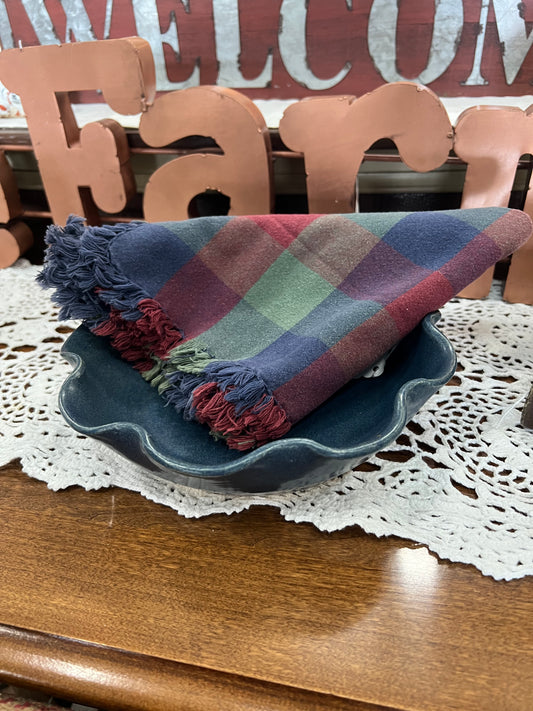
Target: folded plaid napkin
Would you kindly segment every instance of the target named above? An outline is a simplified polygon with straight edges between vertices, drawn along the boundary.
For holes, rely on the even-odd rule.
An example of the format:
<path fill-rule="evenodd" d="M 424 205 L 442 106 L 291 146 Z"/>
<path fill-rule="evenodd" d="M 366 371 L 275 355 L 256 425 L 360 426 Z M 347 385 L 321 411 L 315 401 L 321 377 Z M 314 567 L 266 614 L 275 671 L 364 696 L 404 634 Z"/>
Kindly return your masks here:
<path fill-rule="evenodd" d="M 82 218 L 71 216 L 65 228 L 53 226 L 47 231 L 47 254 L 39 283 L 55 290 L 53 298 L 61 306 L 60 319 L 82 319 L 95 335 L 109 337 L 113 346 L 184 416 L 207 424 L 214 436 L 225 440 L 229 447 L 244 451 L 282 436 L 298 421 L 353 378 L 362 374 L 430 312 L 436 310 L 490 266 L 516 249 L 531 234 L 532 224 L 526 213 L 502 207 L 435 212 L 326 215 L 279 215 L 199 218 L 180 222 L 123 224 L 117 226 L 85 227 Z"/>

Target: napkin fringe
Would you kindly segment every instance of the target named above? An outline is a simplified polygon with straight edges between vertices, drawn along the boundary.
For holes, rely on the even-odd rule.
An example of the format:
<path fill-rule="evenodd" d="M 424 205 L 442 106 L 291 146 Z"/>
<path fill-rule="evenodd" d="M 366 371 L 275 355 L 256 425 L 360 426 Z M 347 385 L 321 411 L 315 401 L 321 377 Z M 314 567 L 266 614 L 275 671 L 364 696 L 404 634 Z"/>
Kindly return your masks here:
<path fill-rule="evenodd" d="M 208 425 L 215 437 L 225 439 L 229 447 L 240 450 L 249 449 L 281 436 L 292 427 L 283 408 L 278 404 L 264 381 L 255 370 L 238 361 L 217 361 L 201 344 L 184 342 L 184 334 L 172 322 L 159 304 L 120 271 L 113 262 L 109 250 L 110 240 L 138 225 L 134 223 L 100 227 L 87 227 L 81 217 L 71 216 L 65 227 L 53 226 L 48 229 L 46 238 L 48 245 L 45 268 L 38 278 L 43 286 L 56 288 L 54 299 L 61 306 L 60 319 L 83 319 L 94 334 L 108 337 L 112 345 L 171 405 L 187 419 L 195 419 Z"/>
<path fill-rule="evenodd" d="M 237 361 L 214 361 L 206 366 L 205 373 L 208 380 L 216 383 L 225 393 L 226 400 L 235 406 L 236 415 L 240 417 L 247 409 L 259 413 L 263 407 L 262 403 L 266 397 L 269 401 L 273 397 L 266 384 L 257 372 L 248 365 Z"/>
<path fill-rule="evenodd" d="M 216 382 L 208 382 L 194 390 L 192 406 L 196 420 L 209 426 L 212 434 L 224 438 L 229 448 L 244 451 L 261 445 L 275 438 L 279 438 L 288 432 L 291 426 L 282 408 L 275 402 L 274 398 L 264 395 L 261 401 L 238 416 L 235 404 L 227 400 L 227 394 L 222 391 Z"/>
<path fill-rule="evenodd" d="M 282 436 L 288 432 L 291 425 L 284 410 L 277 402 L 264 381 L 253 368 L 237 361 L 213 361 L 207 365 L 204 372 L 209 381 L 194 391 L 191 408 L 197 421 L 208 424 L 214 433 L 222 432 L 230 448 L 245 450 Z"/>
<path fill-rule="evenodd" d="M 170 351 L 166 359 L 160 360 L 150 370 L 143 373 L 143 377 L 177 410 L 182 412 L 185 419 L 194 419 L 203 424 L 207 424 L 215 437 L 225 439 L 231 449 L 246 450 L 281 436 L 290 430 L 291 425 L 284 410 L 277 402 L 258 373 L 248 366 L 238 361 L 218 361 L 212 358 L 206 349 L 197 344 L 184 342 Z"/>
<path fill-rule="evenodd" d="M 112 307 L 121 312 L 122 319 L 131 320 L 137 319 L 142 314 L 137 308 L 138 303 L 149 295 L 124 276 L 114 265 L 109 254 L 109 240 L 136 227 L 140 223 L 126 223 L 109 226 L 95 226 L 87 227 L 82 217 L 70 216 L 65 227 L 53 225 L 48 228 L 46 235 L 47 248 L 44 269 L 37 277 L 37 281 L 45 288 L 54 288 L 53 301 L 60 306 L 59 320 L 82 319 L 91 330 L 108 318 Z"/>
<path fill-rule="evenodd" d="M 133 364 L 136 369 L 142 372 L 149 370 L 153 367 L 153 356 L 164 358 L 170 350 L 176 347 L 184 339 L 181 331 L 174 327 L 170 320 L 155 300 L 146 298 L 140 301 L 136 306 L 142 315 L 135 321 L 124 320 L 120 312 L 112 308 L 108 319 L 92 329 L 96 335 L 109 337 L 113 347 L 119 351 L 124 359 Z"/>

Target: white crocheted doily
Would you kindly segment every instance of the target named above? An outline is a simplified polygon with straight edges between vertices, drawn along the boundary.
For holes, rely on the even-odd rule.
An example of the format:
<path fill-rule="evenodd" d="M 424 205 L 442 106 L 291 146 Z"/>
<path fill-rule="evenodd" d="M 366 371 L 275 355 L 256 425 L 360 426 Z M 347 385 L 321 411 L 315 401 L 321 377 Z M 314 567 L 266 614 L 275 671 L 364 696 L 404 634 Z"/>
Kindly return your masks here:
<path fill-rule="evenodd" d="M 0 271 L 1 310 L 0 315 L 0 466 L 20 457 L 25 473 L 46 482 L 55 491 L 76 484 L 88 490 L 113 485 L 133 490 L 156 502 L 170 506 L 185 517 L 199 517 L 221 512 L 230 514 L 258 504 L 276 506 L 287 521 L 310 522 L 323 531 L 333 531 L 355 524 L 378 536 L 395 535 L 423 544 L 442 558 L 472 564 L 487 575 L 507 580 L 533 574 L 533 432 L 520 426 L 520 411 L 533 379 L 533 307 L 502 302 L 497 296 L 481 302 L 456 299 L 444 307 L 439 325 L 458 351 L 459 368 L 451 384 L 442 388 L 409 423 L 395 444 L 350 473 L 308 490 L 264 496 L 231 496 L 193 490 L 169 483 L 132 464 L 101 443 L 79 435 L 64 422 L 56 406 L 59 387 L 72 369 L 58 353 L 68 330 L 56 321 L 56 312 L 47 295 L 34 283 L 38 268 L 21 259 L 14 267 Z"/>

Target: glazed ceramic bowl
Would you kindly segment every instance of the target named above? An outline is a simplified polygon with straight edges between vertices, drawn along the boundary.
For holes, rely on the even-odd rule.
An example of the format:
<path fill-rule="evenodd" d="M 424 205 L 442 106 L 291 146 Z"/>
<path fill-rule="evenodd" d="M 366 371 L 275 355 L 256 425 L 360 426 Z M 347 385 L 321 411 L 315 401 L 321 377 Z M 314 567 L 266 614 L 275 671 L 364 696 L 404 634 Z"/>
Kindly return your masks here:
<path fill-rule="evenodd" d="M 441 315 L 434 313 L 427 316 L 395 349 L 387 360 L 384 374 L 375 378 L 355 379 L 316 410 L 294 426 L 285 437 L 247 453 L 232 450 L 210 437 L 204 425 L 184 420 L 171 407 L 166 407 L 158 393 L 112 350 L 106 339 L 95 336 L 83 327 L 78 328 L 63 345 L 62 354 L 75 367 L 61 388 L 59 402 L 63 416 L 75 430 L 105 443 L 132 461 L 168 480 L 191 487 L 235 494 L 266 493 L 311 486 L 329 479 L 385 448 L 397 438 L 408 421 L 427 399 L 449 380 L 455 370 L 456 360 L 452 346 L 435 325 Z"/>

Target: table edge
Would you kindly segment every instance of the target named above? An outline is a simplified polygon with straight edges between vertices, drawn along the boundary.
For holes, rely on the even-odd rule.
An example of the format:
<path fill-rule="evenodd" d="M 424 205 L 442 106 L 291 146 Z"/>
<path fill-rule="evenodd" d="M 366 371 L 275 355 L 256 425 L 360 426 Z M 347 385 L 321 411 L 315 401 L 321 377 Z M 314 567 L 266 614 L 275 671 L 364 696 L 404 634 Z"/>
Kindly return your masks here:
<path fill-rule="evenodd" d="M 0 677 L 4 682 L 41 690 L 58 697 L 105 708 L 109 711 L 138 711 L 149 708 L 153 711 L 172 711 L 186 708 L 201 711 L 241 711 L 259 706 L 266 711 L 278 711 L 282 709 L 297 709 L 301 711 L 401 711 L 395 707 L 377 705 L 365 701 L 345 698 L 206 668 L 26 629 L 0 624 Z"/>

